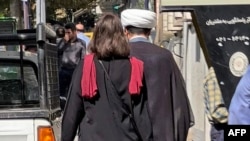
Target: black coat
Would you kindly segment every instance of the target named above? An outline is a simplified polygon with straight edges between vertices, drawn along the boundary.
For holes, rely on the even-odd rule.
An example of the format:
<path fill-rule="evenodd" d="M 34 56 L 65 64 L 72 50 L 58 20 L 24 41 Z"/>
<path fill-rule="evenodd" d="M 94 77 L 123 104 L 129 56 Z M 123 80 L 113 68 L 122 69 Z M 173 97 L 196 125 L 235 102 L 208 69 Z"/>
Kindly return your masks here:
<path fill-rule="evenodd" d="M 70 69 L 75 69 L 75 68 L 79 62 L 84 56 L 86 53 L 86 43 L 82 40 L 78 38 L 73 42 L 65 42 L 65 40 L 63 39 L 59 42 L 57 46 L 58 46 L 59 65 L 60 67 Z"/>
<path fill-rule="evenodd" d="M 108 83 L 103 70 L 100 64 L 95 57 L 96 74 L 97 80 L 98 94 L 92 99 L 86 99 L 82 97 L 80 84 L 82 75 L 83 62 L 80 62 L 74 73 L 70 87 L 68 100 L 66 104 L 65 110 L 62 122 L 62 141 L 73 141 L 79 126 L 79 141 L 138 141 L 138 137 L 134 129 L 129 121 L 128 115 L 122 115 L 122 118 L 118 120 L 123 124 L 126 129 L 124 132 L 118 127 L 114 120 L 113 113 L 111 109 L 107 98 L 107 94 L 111 92 L 107 88 Z M 130 63 L 128 59 L 117 59 L 109 61 L 102 61 L 105 67 L 108 71 L 110 76 L 124 103 L 129 106 L 132 110 L 138 127 L 144 127 L 139 129 L 142 137 L 144 141 L 152 141 L 152 129 L 147 110 L 147 98 L 145 93 L 145 89 L 142 89 L 142 93 L 137 96 L 131 96 L 128 91 L 128 86 L 130 78 L 131 68 Z"/>
<path fill-rule="evenodd" d="M 148 96 L 149 110 L 152 124 L 153 128 L 153 135 L 154 141 L 186 141 L 187 136 L 189 128 L 194 123 L 194 119 L 189 100 L 186 93 L 184 80 L 180 71 L 170 51 L 163 48 L 157 46 L 148 42 L 139 41 L 137 42 L 131 42 L 131 55 L 136 57 L 144 62 L 145 78 Z"/>

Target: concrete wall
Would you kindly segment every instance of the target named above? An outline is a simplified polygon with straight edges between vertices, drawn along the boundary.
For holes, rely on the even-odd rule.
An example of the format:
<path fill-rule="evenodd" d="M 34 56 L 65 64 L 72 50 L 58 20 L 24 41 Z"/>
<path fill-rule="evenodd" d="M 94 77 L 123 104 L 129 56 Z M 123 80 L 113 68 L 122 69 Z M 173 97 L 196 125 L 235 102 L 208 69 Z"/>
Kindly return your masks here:
<path fill-rule="evenodd" d="M 184 51 L 183 64 L 184 66 L 182 70 L 184 78 L 185 78 L 187 89 L 188 94 L 195 118 L 195 125 L 192 127 L 189 140 L 196 141 L 204 141 L 209 140 L 208 136 L 209 132 L 209 124 L 207 124 L 207 119 L 205 115 L 204 101 L 203 94 L 203 80 L 207 72 L 207 67 L 203 52 L 201 48 L 194 28 L 191 22 L 184 22 L 183 31 L 183 45 Z"/>
<path fill-rule="evenodd" d="M 199 41 L 197 37 L 196 32 L 192 23 L 187 21 L 183 21 L 183 25 L 181 29 L 177 30 L 175 36 L 174 36 L 166 40 L 170 40 L 166 48 L 172 51 L 174 57 L 181 71 L 186 82 L 186 86 L 189 99 L 194 113 L 195 119 L 195 125 L 191 128 L 190 133 L 188 137 L 188 141 L 210 141 L 210 125 L 205 114 L 205 111 L 203 95 L 203 80 L 208 70 L 204 55 L 199 43 Z M 164 32 L 168 32 L 166 26 L 167 22 L 163 20 L 163 25 L 165 28 Z"/>

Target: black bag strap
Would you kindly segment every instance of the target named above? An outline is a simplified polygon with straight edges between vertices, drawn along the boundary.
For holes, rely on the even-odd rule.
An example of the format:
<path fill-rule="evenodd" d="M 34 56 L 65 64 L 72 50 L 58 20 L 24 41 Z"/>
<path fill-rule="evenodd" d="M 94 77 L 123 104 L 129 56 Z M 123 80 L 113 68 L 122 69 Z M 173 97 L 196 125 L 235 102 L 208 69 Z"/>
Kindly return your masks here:
<path fill-rule="evenodd" d="M 117 90 L 114 85 L 108 73 L 101 60 L 99 60 L 100 63 L 105 73 L 105 74 L 109 81 L 111 85 L 110 84 L 112 92 L 109 93 L 112 93 L 108 95 L 108 92 L 107 95 L 109 103 L 109 105 L 112 101 L 114 103 L 115 101 L 115 106 L 109 106 L 111 107 L 113 111 L 118 111 L 114 108 L 121 108 L 121 110 L 127 114 L 128 114 L 129 117 L 132 125 L 138 137 L 139 141 L 143 141 L 143 140 L 136 124 L 133 114 L 128 106 L 124 103 L 119 95 Z M 117 121 L 115 116 L 117 115 L 113 114 L 115 119 L 115 121 Z M 119 126 L 119 123 L 118 124 Z"/>

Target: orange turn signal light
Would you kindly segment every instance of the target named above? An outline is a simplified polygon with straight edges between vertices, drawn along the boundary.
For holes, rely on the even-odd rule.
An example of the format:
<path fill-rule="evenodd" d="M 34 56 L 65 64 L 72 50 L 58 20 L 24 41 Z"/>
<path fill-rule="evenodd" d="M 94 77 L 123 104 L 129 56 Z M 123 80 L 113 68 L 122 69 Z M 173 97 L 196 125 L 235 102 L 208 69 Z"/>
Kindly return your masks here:
<path fill-rule="evenodd" d="M 55 141 L 55 138 L 54 133 L 52 127 L 44 126 L 39 126 L 38 129 L 38 141 Z"/>

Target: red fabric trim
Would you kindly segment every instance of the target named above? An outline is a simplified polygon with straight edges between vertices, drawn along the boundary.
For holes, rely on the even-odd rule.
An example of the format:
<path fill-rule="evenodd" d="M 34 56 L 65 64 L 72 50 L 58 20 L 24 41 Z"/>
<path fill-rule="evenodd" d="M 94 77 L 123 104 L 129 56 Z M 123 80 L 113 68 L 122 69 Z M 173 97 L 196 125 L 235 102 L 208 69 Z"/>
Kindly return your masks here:
<path fill-rule="evenodd" d="M 95 96 L 97 92 L 96 74 L 96 70 L 94 62 L 94 54 L 88 54 L 90 55 L 85 55 L 84 59 L 83 72 L 81 81 L 82 95 L 83 96 L 86 98 L 91 98 Z"/>
<path fill-rule="evenodd" d="M 131 95 L 140 94 L 141 87 L 143 86 L 142 82 L 143 76 L 143 70 L 144 70 L 143 66 L 143 62 L 138 59 L 134 58 L 136 57 L 131 57 L 130 59 L 131 67 L 132 65 L 131 70 L 131 78 L 129 84 L 129 91 Z"/>
<path fill-rule="evenodd" d="M 94 54 L 89 54 L 84 57 L 84 61 L 82 78 L 81 80 L 82 96 L 86 98 L 91 98 L 95 96 L 98 90 L 96 80 L 96 70 L 94 62 Z M 131 95 L 136 95 L 140 94 L 141 87 L 144 85 L 142 85 L 143 71 L 143 62 L 133 57 L 130 58 L 131 68 L 131 78 L 129 84 L 129 91 Z"/>

